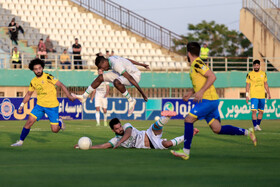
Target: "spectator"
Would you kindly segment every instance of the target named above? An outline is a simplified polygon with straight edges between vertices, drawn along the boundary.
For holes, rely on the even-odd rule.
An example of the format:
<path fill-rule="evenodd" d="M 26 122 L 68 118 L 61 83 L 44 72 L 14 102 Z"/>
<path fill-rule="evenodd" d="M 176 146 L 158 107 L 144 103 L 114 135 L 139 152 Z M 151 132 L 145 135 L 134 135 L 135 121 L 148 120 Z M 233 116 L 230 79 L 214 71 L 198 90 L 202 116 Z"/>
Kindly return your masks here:
<path fill-rule="evenodd" d="M 45 51 L 46 53 L 46 46 L 43 41 L 43 38 L 41 38 L 38 44 L 38 52 L 41 51 Z"/>
<path fill-rule="evenodd" d="M 54 53 L 57 51 L 53 48 L 53 44 L 50 39 L 48 35 L 45 41 L 46 51 L 48 54 L 50 52 Z"/>
<path fill-rule="evenodd" d="M 45 52 L 43 47 L 41 47 L 39 51 L 37 53 L 37 57 L 43 61 L 44 61 L 48 68 L 49 67 L 51 70 L 52 66 L 50 61 L 46 61 L 47 57 L 48 58 L 46 50 Z"/>
<path fill-rule="evenodd" d="M 17 45 L 18 45 L 18 34 L 19 30 L 23 35 L 24 33 L 24 31 L 22 27 L 16 23 L 15 22 L 15 18 L 13 18 L 9 24 L 9 30 L 10 38 L 12 41 L 13 42 Z"/>
<path fill-rule="evenodd" d="M 106 53 L 104 57 L 107 58 L 111 57 L 110 56 L 109 50 L 106 50 Z"/>
<path fill-rule="evenodd" d="M 70 62 L 70 58 L 68 54 L 67 53 L 67 49 L 64 49 L 63 54 L 60 55 L 60 62 L 62 66 L 62 69 L 64 69 L 64 65 L 70 65 L 71 63 Z M 68 69 L 71 69 L 71 66 L 68 66 Z"/>
<path fill-rule="evenodd" d="M 112 49 L 110 56 L 114 56 L 114 51 Z"/>
<path fill-rule="evenodd" d="M 207 67 L 208 65 L 208 60 L 209 48 L 208 48 L 206 43 L 204 43 L 202 49 L 201 47 L 200 58 L 205 62 L 207 62 Z"/>
<path fill-rule="evenodd" d="M 72 46 L 72 48 L 74 56 L 74 61 L 75 69 L 83 69 L 82 64 L 81 53 L 82 48 L 80 44 L 78 42 L 78 38 L 75 38 L 75 42 Z"/>
<path fill-rule="evenodd" d="M 20 53 L 17 48 L 18 47 L 14 47 L 13 51 L 12 52 L 12 64 L 14 64 L 14 68 L 16 69 L 18 64 L 19 64 L 19 67 L 22 68 L 22 66 L 20 58 Z"/>

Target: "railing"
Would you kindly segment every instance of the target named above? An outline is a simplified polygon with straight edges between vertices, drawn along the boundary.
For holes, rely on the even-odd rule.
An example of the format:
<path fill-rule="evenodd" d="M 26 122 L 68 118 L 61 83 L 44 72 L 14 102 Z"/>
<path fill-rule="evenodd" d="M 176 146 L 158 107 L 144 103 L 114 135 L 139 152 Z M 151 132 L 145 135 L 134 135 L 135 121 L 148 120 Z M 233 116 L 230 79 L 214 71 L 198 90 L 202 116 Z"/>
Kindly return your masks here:
<path fill-rule="evenodd" d="M 135 13 L 109 0 L 72 0 L 72 1 L 89 10 L 100 15 L 109 20 L 119 25 L 124 28 L 136 33 L 141 36 L 144 37 L 169 50 L 172 50 L 173 44 L 173 39 L 180 39 L 181 37 L 175 33 Z"/>
<path fill-rule="evenodd" d="M 279 9 L 280 5 L 280 1 L 278 0 L 270 0 L 274 5 L 275 3 L 275 7 L 276 5 Z"/>
<path fill-rule="evenodd" d="M 59 70 L 57 69 L 72 70 L 76 69 L 81 70 L 98 70 L 94 63 L 96 56 L 94 55 L 81 55 L 82 60 L 75 60 L 73 55 L 69 55 L 70 59 L 69 64 L 62 64 L 60 61 L 60 54 L 53 53 L 49 53 L 47 58 L 44 59 L 45 63 L 45 68 L 48 69 Z M 247 72 L 252 70 L 252 65 L 253 57 L 209 57 L 208 61 L 210 69 L 214 71 L 247 71 Z M 146 61 L 136 60 L 142 58 L 142 56 L 125 56 L 125 58 L 133 59 L 142 63 L 149 64 L 152 72 L 156 71 L 165 72 L 179 71 L 184 72 L 188 71 L 189 65 L 184 59 L 180 59 L 177 61 L 168 61 L 163 62 L 159 61 L 160 64 L 154 62 L 160 57 L 158 56 L 151 56 L 150 61 Z M 14 66 L 11 61 L 12 61 L 10 55 L 6 53 L 0 53 L 0 68 L 9 69 L 21 68 L 22 69 L 28 69 L 28 64 L 34 57 L 32 56 L 33 54 L 22 53 L 21 56 L 22 66 L 18 65 Z M 280 58 L 269 58 L 267 57 L 262 59 L 265 63 L 263 71 L 277 71 L 280 69 L 280 62 Z M 146 70 L 140 66 L 137 67 L 142 71 Z M 180 66 L 171 66 L 175 64 L 173 63 L 180 64 Z M 277 67 L 270 65 L 272 64 L 279 64 Z M 75 61 L 81 62 L 81 64 L 75 63 Z"/>
<path fill-rule="evenodd" d="M 262 22 L 275 37 L 280 41 L 280 27 L 279 23 L 268 14 L 261 6 L 257 1 L 253 0 L 243 0 L 243 8 L 247 8 L 252 14 L 258 18 L 260 22 Z"/>

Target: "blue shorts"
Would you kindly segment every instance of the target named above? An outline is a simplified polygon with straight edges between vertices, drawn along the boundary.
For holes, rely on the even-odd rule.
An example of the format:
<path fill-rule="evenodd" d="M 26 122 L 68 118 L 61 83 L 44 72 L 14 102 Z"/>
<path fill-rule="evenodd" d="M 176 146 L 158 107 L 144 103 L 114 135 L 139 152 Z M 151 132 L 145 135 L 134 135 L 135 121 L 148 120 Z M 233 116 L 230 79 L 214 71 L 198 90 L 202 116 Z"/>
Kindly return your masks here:
<path fill-rule="evenodd" d="M 30 115 L 34 117 L 38 121 L 42 118 L 45 113 L 46 113 L 51 123 L 51 125 L 58 125 L 59 123 L 59 107 L 49 108 L 44 107 L 37 105 L 35 105 L 35 106 L 31 112 Z"/>
<path fill-rule="evenodd" d="M 263 99 L 251 98 L 251 110 L 259 110 L 264 111 L 265 105 L 265 99 Z"/>
<path fill-rule="evenodd" d="M 203 99 L 202 102 L 196 103 L 194 107 L 195 108 L 192 108 L 189 114 L 190 115 L 198 119 L 199 120 L 205 119 L 209 125 L 216 119 L 220 121 L 220 117 L 218 108 L 219 104 L 219 100 L 209 100 Z"/>

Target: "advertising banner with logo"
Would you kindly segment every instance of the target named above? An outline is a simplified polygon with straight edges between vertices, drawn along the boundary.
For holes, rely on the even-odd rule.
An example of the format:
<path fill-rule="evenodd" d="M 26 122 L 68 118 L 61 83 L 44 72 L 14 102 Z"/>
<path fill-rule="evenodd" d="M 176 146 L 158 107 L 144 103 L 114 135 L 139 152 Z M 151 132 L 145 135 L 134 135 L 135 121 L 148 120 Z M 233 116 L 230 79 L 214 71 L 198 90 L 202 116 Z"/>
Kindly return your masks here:
<path fill-rule="evenodd" d="M 32 110 L 36 104 L 37 99 L 35 98 L 30 99 L 28 103 L 25 104 L 24 108 L 22 113 L 17 112 L 20 105 L 23 100 L 23 98 L 0 98 L 0 120 L 26 120 L 28 117 L 28 115 Z M 64 119 L 82 119 L 82 106 L 80 102 L 76 100 L 72 102 L 66 98 L 58 98 L 59 104 L 59 116 Z M 47 115 L 46 115 L 41 119 L 47 119 Z"/>
<path fill-rule="evenodd" d="M 142 99 L 135 99 L 137 100 L 133 114 L 129 117 L 128 116 L 128 102 L 126 98 L 108 98 L 107 116 L 108 120 L 116 117 L 120 119 L 126 120 L 130 119 L 131 120 L 145 120 L 146 104 L 146 102 Z M 83 106 L 83 119 L 96 119 L 95 115 L 96 111 L 95 106 L 95 102 L 90 103 L 90 99 L 87 99 L 87 100 Z M 100 120 L 104 119 L 103 113 L 101 111 L 100 116 Z"/>
<path fill-rule="evenodd" d="M 220 99 L 219 107 L 218 108 L 220 115 L 221 119 L 229 119 L 234 120 L 232 119 L 243 120 L 250 120 L 251 118 L 251 108 L 250 104 L 251 103 L 247 104 L 245 99 Z M 179 114 L 175 117 L 172 118 L 175 119 L 184 119 L 185 117 L 190 111 L 194 106 L 194 104 L 195 104 L 192 99 L 187 102 L 185 102 L 181 99 L 162 99 L 162 110 L 170 110 L 175 111 Z M 271 100 L 266 100 L 266 102 L 264 112 L 263 119 L 279 119 L 280 117 L 280 99 L 269 99 Z"/>

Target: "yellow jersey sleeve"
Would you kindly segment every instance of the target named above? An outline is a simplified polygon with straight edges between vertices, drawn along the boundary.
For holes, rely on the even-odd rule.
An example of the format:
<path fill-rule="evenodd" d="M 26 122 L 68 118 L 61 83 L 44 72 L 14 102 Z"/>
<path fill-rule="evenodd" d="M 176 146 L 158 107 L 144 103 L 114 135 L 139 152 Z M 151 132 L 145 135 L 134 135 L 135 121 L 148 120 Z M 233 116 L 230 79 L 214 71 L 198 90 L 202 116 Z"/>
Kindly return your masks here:
<path fill-rule="evenodd" d="M 47 78 L 48 82 L 53 84 L 54 86 L 58 80 L 54 78 L 55 77 L 50 74 L 46 74 L 47 76 Z"/>
<path fill-rule="evenodd" d="M 35 89 L 32 83 L 32 82 L 31 80 L 28 91 L 32 91 L 31 92 L 35 91 Z"/>
<path fill-rule="evenodd" d="M 209 70 L 209 69 L 203 61 L 199 59 L 198 58 L 195 62 L 194 66 L 194 70 L 199 73 L 203 75 Z"/>

